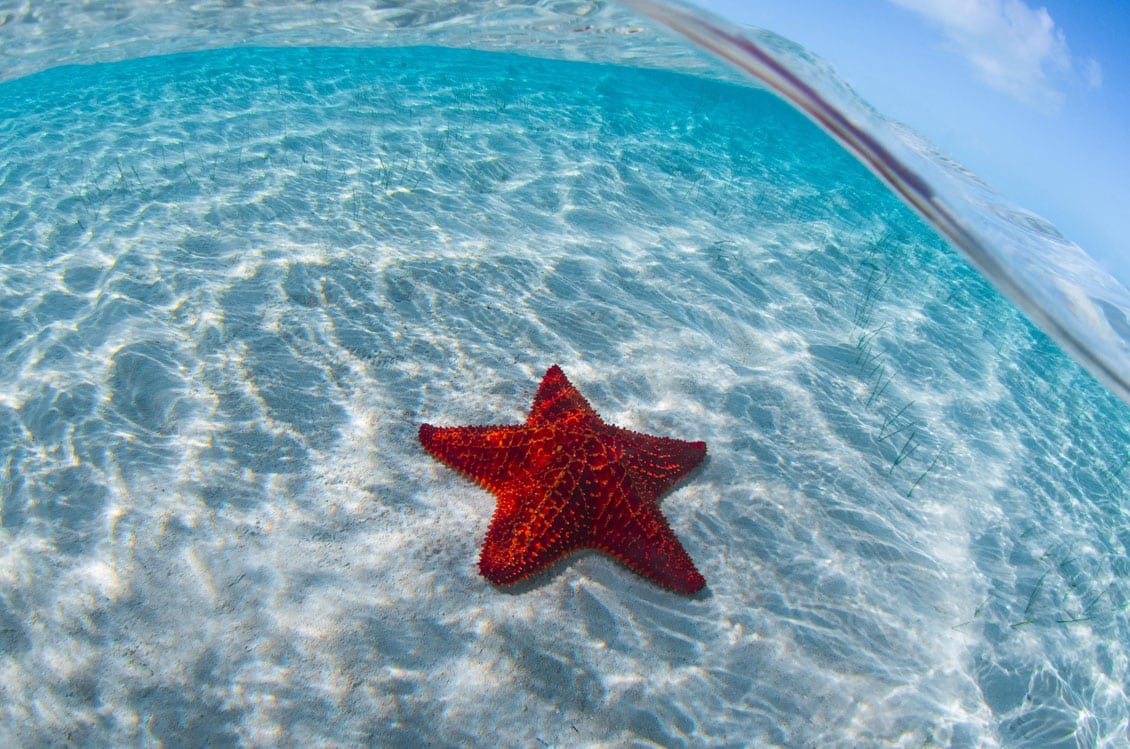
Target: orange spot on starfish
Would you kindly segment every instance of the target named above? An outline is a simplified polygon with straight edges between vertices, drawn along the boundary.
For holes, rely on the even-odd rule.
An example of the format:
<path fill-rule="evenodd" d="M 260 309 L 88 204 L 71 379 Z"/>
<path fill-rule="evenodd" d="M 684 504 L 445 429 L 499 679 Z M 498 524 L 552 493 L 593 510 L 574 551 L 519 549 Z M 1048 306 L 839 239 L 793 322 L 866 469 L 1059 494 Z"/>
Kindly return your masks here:
<path fill-rule="evenodd" d="M 614 557 L 638 573 L 673 590 L 691 595 L 706 584 L 659 509 L 658 498 L 701 463 L 706 453 L 706 444 L 642 434 L 605 423 L 555 364 L 545 373 L 525 424 L 501 426 L 438 427 L 423 423 L 419 429 L 420 442 L 429 453 L 495 494 L 498 501 L 479 559 L 480 572 L 495 585 L 509 585 L 539 572 L 571 552 L 591 547 Z"/>

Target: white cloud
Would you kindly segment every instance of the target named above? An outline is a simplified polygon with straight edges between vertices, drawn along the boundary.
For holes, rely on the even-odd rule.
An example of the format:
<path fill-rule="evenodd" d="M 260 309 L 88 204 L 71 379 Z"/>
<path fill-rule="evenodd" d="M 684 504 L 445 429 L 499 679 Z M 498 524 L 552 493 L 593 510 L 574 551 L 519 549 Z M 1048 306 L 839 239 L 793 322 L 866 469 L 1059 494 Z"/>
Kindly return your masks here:
<path fill-rule="evenodd" d="M 942 29 L 949 40 L 987 84 L 1028 104 L 1044 108 L 1056 108 L 1062 103 L 1062 95 L 1054 83 L 1072 71 L 1071 59 L 1065 37 L 1045 8 L 1031 8 L 1021 0 L 890 0 L 895 4 L 918 14 Z M 1092 87 L 1101 84 L 1101 69 L 1094 60 L 1082 71 L 1085 79 Z"/>
<path fill-rule="evenodd" d="M 1103 77 L 1102 68 L 1099 62 L 1095 58 L 1090 58 L 1085 62 L 1084 73 L 1087 86 L 1092 89 L 1096 89 L 1102 86 Z"/>

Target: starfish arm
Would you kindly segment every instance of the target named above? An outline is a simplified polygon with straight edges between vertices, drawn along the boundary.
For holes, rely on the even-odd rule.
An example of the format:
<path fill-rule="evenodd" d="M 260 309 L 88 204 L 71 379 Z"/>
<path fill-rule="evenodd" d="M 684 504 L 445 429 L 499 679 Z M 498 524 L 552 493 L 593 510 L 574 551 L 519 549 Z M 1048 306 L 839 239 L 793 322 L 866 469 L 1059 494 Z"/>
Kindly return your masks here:
<path fill-rule="evenodd" d="M 423 447 L 433 456 L 464 474 L 496 494 L 513 481 L 528 475 L 531 458 L 546 448 L 544 437 L 523 425 L 468 427 L 438 427 L 428 424 L 420 424 L 419 439 Z"/>
<path fill-rule="evenodd" d="M 655 498 L 641 495 L 636 489 L 628 464 L 622 459 L 616 459 L 616 451 L 599 446 L 589 449 L 592 491 L 598 491 L 599 501 L 592 517 L 591 546 L 616 558 L 638 573 L 673 590 L 688 594 L 696 592 L 706 584 L 704 579 L 666 521 Z"/>
<path fill-rule="evenodd" d="M 609 425 L 602 427 L 614 437 L 617 446 L 622 452 L 621 459 L 627 467 L 634 486 L 643 497 L 657 499 L 698 466 L 706 456 L 706 443 L 701 441 L 690 442 L 671 438 L 648 435 Z"/>
<path fill-rule="evenodd" d="M 577 424 L 593 420 L 599 423 L 600 419 L 587 401 L 566 377 L 558 365 L 554 364 L 547 371 L 536 393 L 527 424 L 532 425 L 540 425 L 561 422 L 569 422 Z"/>
<path fill-rule="evenodd" d="M 677 592 L 692 594 L 705 587 L 705 580 L 655 504 L 637 499 L 633 502 L 624 503 L 619 512 L 606 514 L 604 528 L 594 528 L 595 548 L 618 559 L 635 572 Z"/>
<path fill-rule="evenodd" d="M 587 545 L 589 507 L 576 499 L 577 484 L 576 477 L 569 474 L 566 466 L 562 465 L 542 476 L 542 489 L 533 486 L 525 488 L 522 496 L 501 494 L 480 554 L 479 565 L 481 574 L 496 585 L 509 585 L 541 571 L 565 555 Z"/>

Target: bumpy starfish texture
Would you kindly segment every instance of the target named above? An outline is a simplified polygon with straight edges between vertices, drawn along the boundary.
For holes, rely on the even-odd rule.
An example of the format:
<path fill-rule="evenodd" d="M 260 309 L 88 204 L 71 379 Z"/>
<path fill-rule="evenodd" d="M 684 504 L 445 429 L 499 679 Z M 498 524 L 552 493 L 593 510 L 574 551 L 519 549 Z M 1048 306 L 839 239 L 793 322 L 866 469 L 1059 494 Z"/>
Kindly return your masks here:
<path fill-rule="evenodd" d="M 478 561 L 481 573 L 495 585 L 509 585 L 541 571 L 565 555 L 584 548 L 596 549 L 615 557 L 636 572 L 675 591 L 691 595 L 706 584 L 659 509 L 658 498 L 701 463 L 706 453 L 706 443 L 646 435 L 604 423 L 556 364 L 547 371 L 537 391 L 529 417 L 523 425 L 438 427 L 423 423 L 419 429 L 419 441 L 429 453 L 494 493 L 499 500 Z"/>

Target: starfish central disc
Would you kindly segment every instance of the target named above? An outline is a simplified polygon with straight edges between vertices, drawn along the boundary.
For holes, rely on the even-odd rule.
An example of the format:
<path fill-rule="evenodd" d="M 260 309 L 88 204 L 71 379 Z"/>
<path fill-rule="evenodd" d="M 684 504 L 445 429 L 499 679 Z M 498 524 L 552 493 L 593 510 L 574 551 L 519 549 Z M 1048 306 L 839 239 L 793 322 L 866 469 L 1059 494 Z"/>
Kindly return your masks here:
<path fill-rule="evenodd" d="M 556 364 L 544 374 L 529 416 L 523 425 L 438 427 L 423 423 L 419 429 L 419 441 L 429 453 L 492 492 L 499 500 L 478 561 L 481 573 L 494 584 L 506 586 L 539 572 L 570 552 L 591 547 L 614 557 L 638 573 L 670 589 L 687 594 L 699 591 L 706 583 L 660 511 L 657 499 L 702 462 L 706 453 L 706 444 L 648 435 L 605 424 Z"/>

